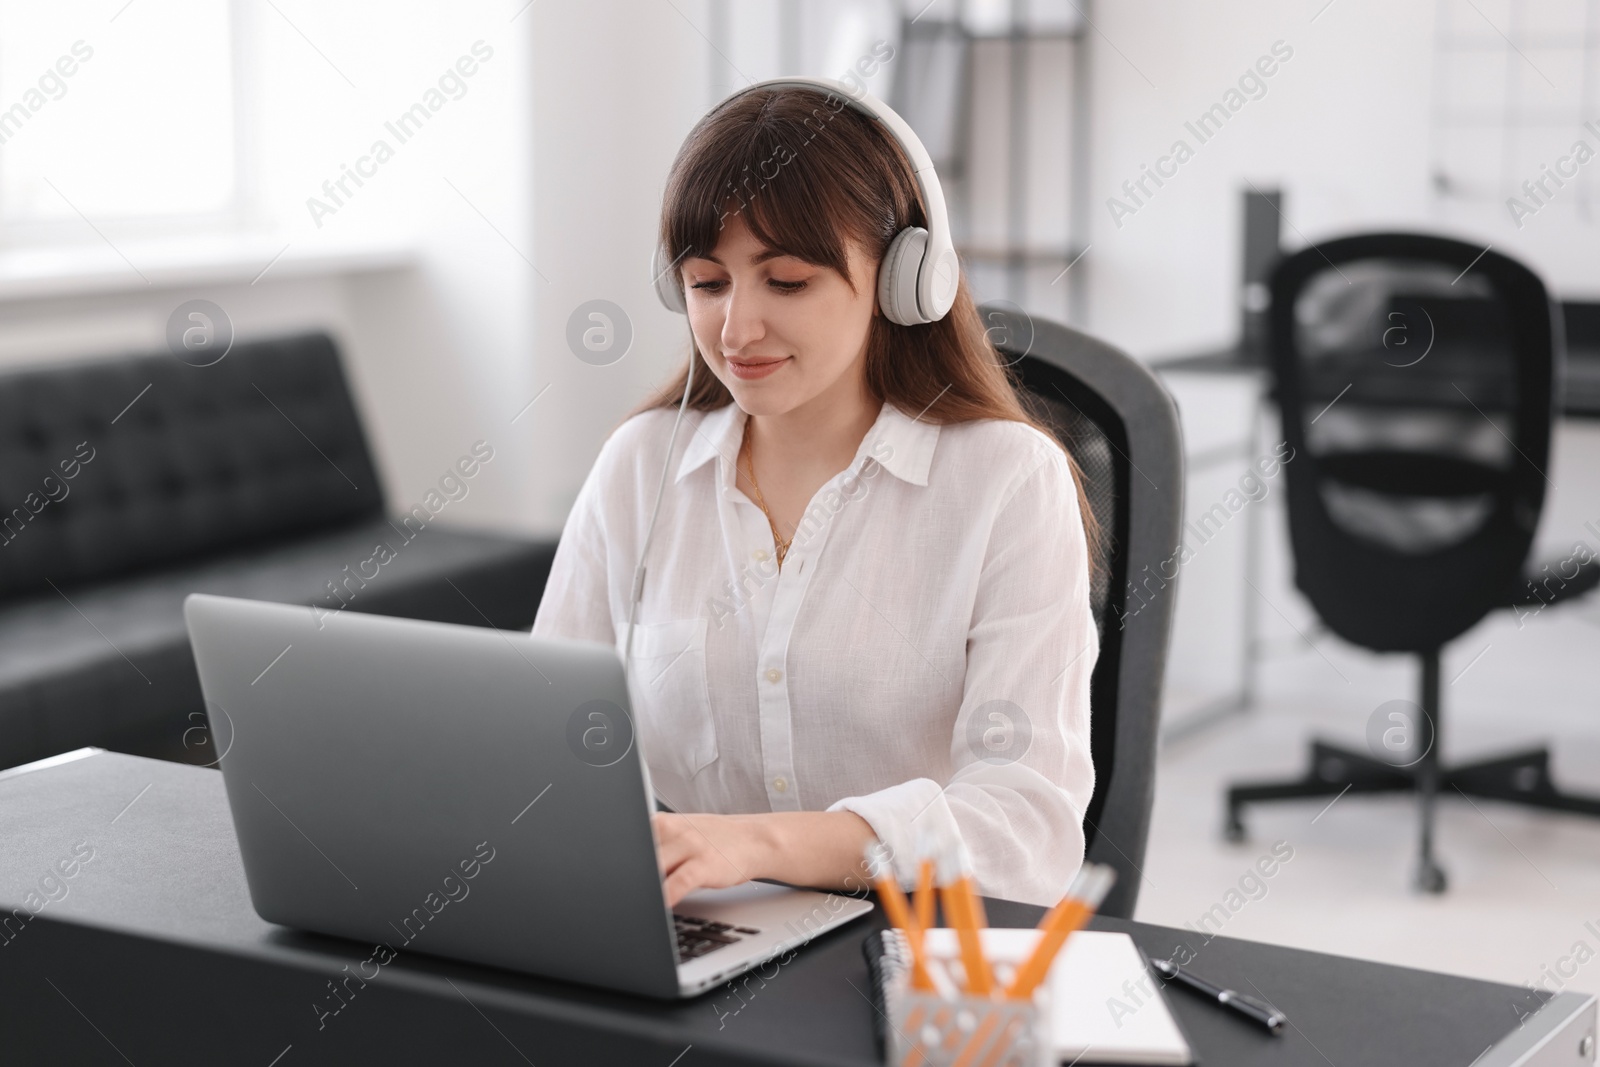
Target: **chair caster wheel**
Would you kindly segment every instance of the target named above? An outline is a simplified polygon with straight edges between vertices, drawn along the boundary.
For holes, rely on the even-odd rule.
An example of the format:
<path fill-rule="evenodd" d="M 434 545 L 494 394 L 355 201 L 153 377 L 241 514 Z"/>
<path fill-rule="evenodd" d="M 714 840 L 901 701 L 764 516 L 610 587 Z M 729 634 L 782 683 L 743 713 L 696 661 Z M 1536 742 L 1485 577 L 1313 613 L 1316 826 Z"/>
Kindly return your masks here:
<path fill-rule="evenodd" d="M 1416 875 L 1415 886 L 1420 891 L 1435 894 L 1445 893 L 1448 884 L 1448 880 L 1444 870 L 1434 863 L 1428 862 L 1420 867 Z"/>
<path fill-rule="evenodd" d="M 1247 838 L 1247 833 L 1244 824 L 1236 815 L 1230 814 L 1227 819 L 1225 826 L 1225 838 L 1232 843 L 1243 843 Z"/>

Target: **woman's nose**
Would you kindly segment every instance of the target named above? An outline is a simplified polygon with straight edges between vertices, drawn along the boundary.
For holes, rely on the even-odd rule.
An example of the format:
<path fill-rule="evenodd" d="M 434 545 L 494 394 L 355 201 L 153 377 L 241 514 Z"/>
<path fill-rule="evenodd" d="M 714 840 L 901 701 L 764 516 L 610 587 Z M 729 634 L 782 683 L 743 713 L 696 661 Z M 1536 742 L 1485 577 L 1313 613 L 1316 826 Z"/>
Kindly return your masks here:
<path fill-rule="evenodd" d="M 764 334 L 763 314 L 758 292 L 754 292 L 746 286 L 733 284 L 725 309 L 725 317 L 721 337 L 724 348 L 730 351 L 737 351 L 760 339 Z"/>

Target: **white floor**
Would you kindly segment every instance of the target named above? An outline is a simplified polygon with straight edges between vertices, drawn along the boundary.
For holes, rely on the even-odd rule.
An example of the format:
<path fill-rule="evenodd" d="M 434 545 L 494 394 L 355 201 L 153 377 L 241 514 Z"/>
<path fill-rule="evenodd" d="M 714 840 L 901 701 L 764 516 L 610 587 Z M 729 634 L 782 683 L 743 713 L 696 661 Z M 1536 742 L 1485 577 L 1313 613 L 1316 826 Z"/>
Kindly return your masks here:
<path fill-rule="evenodd" d="M 1223 789 L 1234 780 L 1296 777 L 1306 768 L 1308 739 L 1315 734 L 1365 751 L 1366 719 L 1382 702 L 1417 696 L 1414 659 L 1370 654 L 1327 634 L 1305 641 L 1306 606 L 1288 586 L 1280 558 L 1264 594 L 1278 603 L 1262 608 L 1268 641 L 1255 708 L 1162 747 L 1153 823 L 1137 919 L 1177 926 L 1193 923 L 1216 904 L 1232 904 L 1222 934 L 1556 990 L 1600 991 L 1600 819 L 1537 812 L 1454 796 L 1441 802 L 1436 848 L 1451 880 L 1446 894 L 1429 897 L 1411 889 L 1417 822 L 1413 799 L 1357 796 L 1266 804 L 1247 813 L 1248 842 L 1232 844 L 1222 836 Z M 1600 797 L 1600 598 L 1600 593 L 1523 621 L 1500 611 L 1449 646 L 1444 664 L 1442 754 L 1451 763 L 1548 741 L 1557 783 L 1566 789 Z M 1259 887 L 1246 877 L 1243 894 L 1226 895 L 1279 840 L 1293 849 L 1293 857 Z M 1600 492 L 1586 508 L 1563 481 L 1563 513 L 1600 515 Z"/>

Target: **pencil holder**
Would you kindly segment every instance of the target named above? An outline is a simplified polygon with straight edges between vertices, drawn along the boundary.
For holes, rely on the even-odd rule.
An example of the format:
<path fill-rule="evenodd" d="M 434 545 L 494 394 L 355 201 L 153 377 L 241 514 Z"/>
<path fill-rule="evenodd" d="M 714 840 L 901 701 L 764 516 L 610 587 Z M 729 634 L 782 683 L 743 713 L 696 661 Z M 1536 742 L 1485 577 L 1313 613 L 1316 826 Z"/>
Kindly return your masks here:
<path fill-rule="evenodd" d="M 899 977 L 885 989 L 889 1020 L 887 1067 L 1054 1067 L 1048 983 L 1041 983 L 1030 999 L 992 998 L 964 995 L 948 998 L 936 992 L 913 989 L 906 976 Z"/>

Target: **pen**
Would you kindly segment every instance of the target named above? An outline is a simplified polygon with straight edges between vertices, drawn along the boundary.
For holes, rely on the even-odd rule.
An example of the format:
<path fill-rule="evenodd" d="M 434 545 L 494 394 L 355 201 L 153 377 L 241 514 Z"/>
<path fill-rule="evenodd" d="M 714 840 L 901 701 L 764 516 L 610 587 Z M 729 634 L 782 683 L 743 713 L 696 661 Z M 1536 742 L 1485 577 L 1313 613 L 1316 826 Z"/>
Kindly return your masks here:
<path fill-rule="evenodd" d="M 1170 981 L 1175 981 L 1264 1026 L 1273 1034 L 1280 1032 L 1287 1021 L 1286 1016 L 1275 1008 L 1256 999 L 1229 989 L 1225 989 L 1184 970 L 1170 960 L 1151 960 L 1152 965 L 1162 977 Z"/>

